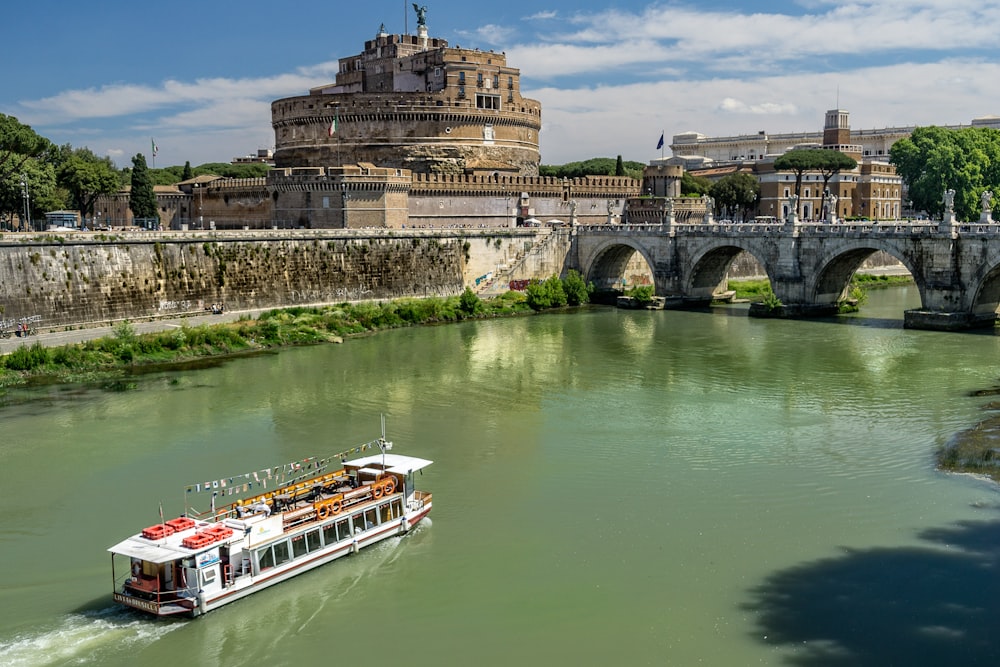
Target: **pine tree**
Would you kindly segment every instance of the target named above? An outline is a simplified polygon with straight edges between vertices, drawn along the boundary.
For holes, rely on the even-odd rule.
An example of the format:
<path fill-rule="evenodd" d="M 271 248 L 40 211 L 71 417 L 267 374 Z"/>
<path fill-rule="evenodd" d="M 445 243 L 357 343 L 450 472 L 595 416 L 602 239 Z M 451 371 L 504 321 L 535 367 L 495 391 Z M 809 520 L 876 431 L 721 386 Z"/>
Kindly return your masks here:
<path fill-rule="evenodd" d="M 625 176 L 625 171 L 622 156 L 618 154 L 615 169 L 615 176 Z"/>
<path fill-rule="evenodd" d="M 132 158 L 133 167 L 131 178 L 131 189 L 129 203 L 129 207 L 135 218 L 157 218 L 157 204 L 153 185 L 144 155 L 138 154 Z"/>
<path fill-rule="evenodd" d="M 186 161 L 183 170 L 181 180 L 184 181 L 190 180 L 193 176 L 193 172 L 190 163 L 190 161 Z"/>

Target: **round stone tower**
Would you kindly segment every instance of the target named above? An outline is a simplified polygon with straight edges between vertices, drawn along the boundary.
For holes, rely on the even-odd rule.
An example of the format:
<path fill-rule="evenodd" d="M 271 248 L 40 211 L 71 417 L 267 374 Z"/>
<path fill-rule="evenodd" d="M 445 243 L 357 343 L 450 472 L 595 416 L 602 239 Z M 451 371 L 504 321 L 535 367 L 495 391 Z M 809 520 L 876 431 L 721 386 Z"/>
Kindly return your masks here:
<path fill-rule="evenodd" d="M 541 125 L 541 104 L 519 95 L 520 70 L 507 66 L 505 54 L 449 46 L 445 40 L 427 37 L 426 26 L 419 25 L 418 35 L 390 35 L 381 30 L 374 40 L 366 41 L 364 52 L 341 59 L 335 84 L 312 89 L 308 95 L 281 99 L 272 103 L 272 123 L 275 133 L 275 166 L 281 168 L 369 163 L 379 167 L 406 169 L 419 173 L 537 176 L 540 159 L 538 136 Z"/>

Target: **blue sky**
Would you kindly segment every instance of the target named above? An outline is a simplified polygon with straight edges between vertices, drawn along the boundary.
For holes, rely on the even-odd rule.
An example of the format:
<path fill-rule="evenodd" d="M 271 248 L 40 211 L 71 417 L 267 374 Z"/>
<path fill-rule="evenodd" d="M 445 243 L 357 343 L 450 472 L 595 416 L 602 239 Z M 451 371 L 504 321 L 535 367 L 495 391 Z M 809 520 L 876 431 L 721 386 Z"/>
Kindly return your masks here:
<path fill-rule="evenodd" d="M 746 133 L 820 130 L 825 110 L 838 107 L 850 110 L 853 129 L 872 129 L 902 125 L 967 124 L 975 117 L 1000 114 L 1000 2 L 956 0 L 813 0 L 808 2 L 585 0 L 507 0 L 495 4 L 450 0 L 423 0 L 430 34 L 461 46 L 501 50 L 522 73 L 522 93 L 543 103 L 542 162 L 549 164 L 620 154 L 627 160 L 647 161 L 660 155 L 654 148 L 660 135 L 694 131 L 713 136 Z M 0 112 L 14 116 L 57 143 L 85 146 L 125 167 L 136 152 L 149 154 L 151 137 L 160 147 L 155 166 L 226 161 L 273 145 L 269 104 L 277 98 L 306 94 L 310 87 L 334 81 L 338 58 L 359 52 L 383 22 L 389 32 L 416 31 L 412 2 L 373 0 L 364 3 L 243 0 L 239 3 L 179 0 L 169 4 L 111 0 L 94 3 L 37 0 L 12 3 L 4 11 L 4 53 L 0 91 Z"/>

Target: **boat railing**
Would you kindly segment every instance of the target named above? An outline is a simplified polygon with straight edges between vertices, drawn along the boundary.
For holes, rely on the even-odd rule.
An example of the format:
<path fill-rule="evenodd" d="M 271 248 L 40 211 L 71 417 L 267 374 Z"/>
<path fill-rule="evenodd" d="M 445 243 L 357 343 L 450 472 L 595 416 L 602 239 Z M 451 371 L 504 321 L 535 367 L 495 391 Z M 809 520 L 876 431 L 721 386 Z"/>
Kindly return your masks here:
<path fill-rule="evenodd" d="M 160 590 L 158 577 L 134 577 L 127 574 L 118 584 L 113 596 L 117 602 L 149 613 L 160 614 L 162 609 L 166 613 L 178 613 L 194 608 L 194 597 L 197 593 L 197 588 L 190 586 L 173 590 Z"/>
<path fill-rule="evenodd" d="M 414 491 L 412 503 L 415 509 L 422 509 L 426 505 L 430 503 L 432 499 L 432 495 L 430 492 L 418 491 Z"/>

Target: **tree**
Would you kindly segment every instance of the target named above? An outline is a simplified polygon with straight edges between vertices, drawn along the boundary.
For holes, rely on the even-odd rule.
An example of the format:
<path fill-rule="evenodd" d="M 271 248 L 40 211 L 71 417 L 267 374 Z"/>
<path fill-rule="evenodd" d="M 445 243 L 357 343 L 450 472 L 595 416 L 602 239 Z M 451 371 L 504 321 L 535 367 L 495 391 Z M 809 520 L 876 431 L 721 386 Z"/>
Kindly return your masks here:
<path fill-rule="evenodd" d="M 946 189 L 955 190 L 955 213 L 960 220 L 977 220 L 980 210 L 980 195 L 985 189 L 1000 193 L 1000 130 L 976 127 L 953 130 L 932 126 L 915 129 L 909 137 L 898 141 L 890 148 L 890 162 L 895 165 L 906 187 L 914 209 L 925 211 L 935 217 L 943 213 L 943 194 Z"/>
<path fill-rule="evenodd" d="M 85 217 L 93 214 L 94 203 L 99 196 L 116 193 L 121 185 L 117 172 L 109 157 L 100 158 L 87 148 L 66 151 L 67 147 L 62 148 L 64 157 L 57 171 L 59 184 L 67 189 L 72 207 L 80 211 Z"/>
<path fill-rule="evenodd" d="M 50 141 L 34 132 L 30 126 L 20 123 L 15 117 L 0 114 L 0 181 L 13 174 L 19 174 L 25 163 L 30 159 L 43 159 L 53 147 Z"/>
<path fill-rule="evenodd" d="M 823 188 L 822 192 L 826 192 L 830 180 L 833 176 L 841 171 L 848 171 L 857 168 L 857 161 L 842 152 L 834 150 L 826 149 L 824 151 L 826 159 L 819 168 L 823 177 Z"/>
<path fill-rule="evenodd" d="M 701 196 L 709 193 L 712 185 L 712 181 L 706 178 L 692 175 L 685 170 L 682 175 L 681 188 L 682 196 Z"/>
<path fill-rule="evenodd" d="M 22 184 L 22 175 L 26 184 L 28 195 L 28 216 L 32 220 L 41 218 L 39 213 L 64 208 L 65 202 L 57 186 L 54 168 L 47 162 L 31 159 L 21 162 L 21 169 L 0 179 L 0 212 L 10 222 L 3 224 L 5 228 L 12 229 L 19 226 L 13 225 L 13 217 L 21 220 L 24 226 L 19 228 L 25 229 L 28 221 L 24 221 L 25 202 L 24 196 L 25 188 Z"/>
<path fill-rule="evenodd" d="M 534 310 L 538 311 L 544 309 L 558 307 L 567 305 L 567 297 L 561 281 L 558 276 L 554 275 L 544 281 L 532 280 L 527 286 L 525 291 L 527 304 Z"/>
<path fill-rule="evenodd" d="M 594 289 L 593 283 L 585 283 L 581 274 L 574 269 L 570 269 L 566 277 L 563 281 L 563 286 L 568 305 L 576 306 L 588 303 L 590 296 Z"/>
<path fill-rule="evenodd" d="M 618 154 L 616 162 L 614 176 L 625 176 L 625 170 L 621 154 L 620 156 Z"/>
<path fill-rule="evenodd" d="M 854 159 L 838 151 L 819 148 L 808 148 L 788 151 L 775 160 L 774 167 L 776 171 L 792 171 L 796 174 L 795 189 L 795 196 L 800 199 L 803 173 L 807 171 L 820 171 L 824 178 L 824 190 L 832 176 L 842 170 L 855 168 L 857 164 Z"/>
<path fill-rule="evenodd" d="M 190 161 L 186 161 L 184 165 L 181 177 L 181 180 L 184 181 L 190 180 L 193 176 L 192 167 L 191 169 Z"/>
<path fill-rule="evenodd" d="M 539 176 L 545 176 L 563 178 L 578 178 L 588 176 L 603 176 L 618 175 L 641 180 L 645 165 L 641 162 L 631 161 L 622 161 L 620 155 L 617 161 L 610 158 L 593 158 L 580 162 L 573 162 L 562 165 L 539 165 Z M 622 173 L 619 173 L 618 167 L 620 161 Z"/>
<path fill-rule="evenodd" d="M 735 217 L 740 217 L 745 222 L 749 214 L 755 210 L 759 200 L 760 186 L 758 180 L 749 173 L 734 173 L 724 177 L 712 185 L 709 193 L 715 200 L 718 205 L 725 208 Z"/>
<path fill-rule="evenodd" d="M 157 204 L 153 184 L 149 176 L 145 157 L 141 153 L 132 158 L 133 167 L 131 175 L 131 190 L 129 200 L 129 207 L 135 218 L 157 218 Z"/>
<path fill-rule="evenodd" d="M 483 308 L 482 302 L 479 296 L 474 293 L 470 287 L 466 287 L 459 299 L 459 309 L 465 316 L 470 317 L 482 312 Z"/>

